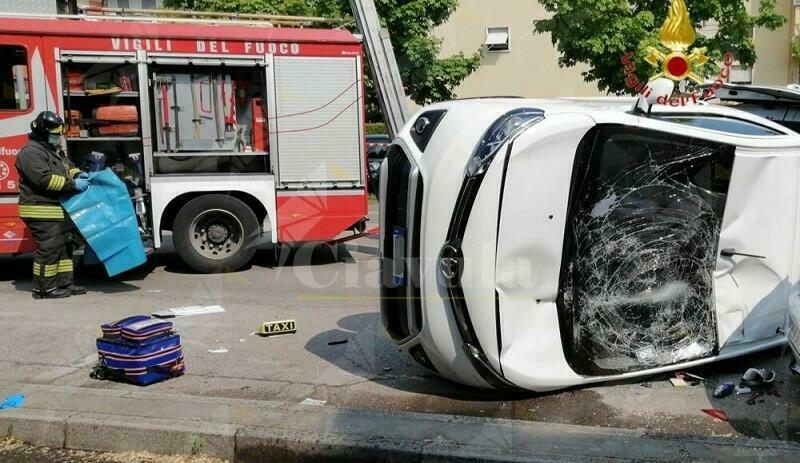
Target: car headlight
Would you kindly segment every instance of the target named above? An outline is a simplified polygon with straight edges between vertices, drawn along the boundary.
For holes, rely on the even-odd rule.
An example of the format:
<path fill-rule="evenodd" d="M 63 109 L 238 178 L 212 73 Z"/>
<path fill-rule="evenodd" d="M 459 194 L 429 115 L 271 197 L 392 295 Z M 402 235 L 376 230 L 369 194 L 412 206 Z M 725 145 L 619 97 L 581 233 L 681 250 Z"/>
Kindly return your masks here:
<path fill-rule="evenodd" d="M 513 138 L 529 127 L 544 119 L 544 114 L 541 110 L 529 108 L 519 108 L 505 114 L 492 124 L 483 137 L 472 156 L 467 167 L 467 178 L 482 175 L 487 171 L 499 149 L 509 140 Z"/>

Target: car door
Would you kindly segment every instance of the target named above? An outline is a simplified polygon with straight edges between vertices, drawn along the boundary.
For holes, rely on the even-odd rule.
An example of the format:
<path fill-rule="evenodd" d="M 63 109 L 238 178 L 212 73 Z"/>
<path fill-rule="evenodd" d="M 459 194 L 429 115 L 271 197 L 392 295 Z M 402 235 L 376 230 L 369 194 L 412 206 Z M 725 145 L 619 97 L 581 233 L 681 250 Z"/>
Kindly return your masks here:
<path fill-rule="evenodd" d="M 731 177 L 727 205 L 720 235 L 720 243 L 715 276 L 718 325 L 720 346 L 724 348 L 780 336 L 786 325 L 787 308 L 798 281 L 797 258 L 798 170 L 800 166 L 798 149 L 758 149 L 738 148 Z"/>
<path fill-rule="evenodd" d="M 660 131 L 620 126 L 600 126 L 593 135 L 593 140 L 576 156 L 566 228 L 558 303 L 563 344 L 567 359 L 574 370 L 583 375 L 607 375 L 654 368 L 711 356 L 717 352 L 714 273 L 717 263 L 717 251 L 735 151 L 735 146 L 680 135 L 677 130 Z"/>

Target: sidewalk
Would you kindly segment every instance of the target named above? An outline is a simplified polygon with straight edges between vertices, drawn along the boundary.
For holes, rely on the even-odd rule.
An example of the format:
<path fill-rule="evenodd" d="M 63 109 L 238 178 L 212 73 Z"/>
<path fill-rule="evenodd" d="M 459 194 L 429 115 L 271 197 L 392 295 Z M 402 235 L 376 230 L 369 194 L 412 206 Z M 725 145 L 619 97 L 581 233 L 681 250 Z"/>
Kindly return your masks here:
<path fill-rule="evenodd" d="M 587 461 L 605 460 L 642 461 L 766 461 L 800 461 L 800 444 L 754 439 L 704 438 L 650 434 L 640 431 L 414 413 L 384 413 L 338 409 L 325 405 L 292 405 L 256 400 L 226 399 L 146 392 L 130 392 L 34 384 L 0 383 L 0 396 L 24 390 L 27 396 L 24 408 L 0 411 L 0 429 L 4 435 L 48 447 L 120 452 L 138 450 L 167 454 L 204 454 L 238 462 L 279 461 L 330 461 L 344 459 L 351 461 Z"/>

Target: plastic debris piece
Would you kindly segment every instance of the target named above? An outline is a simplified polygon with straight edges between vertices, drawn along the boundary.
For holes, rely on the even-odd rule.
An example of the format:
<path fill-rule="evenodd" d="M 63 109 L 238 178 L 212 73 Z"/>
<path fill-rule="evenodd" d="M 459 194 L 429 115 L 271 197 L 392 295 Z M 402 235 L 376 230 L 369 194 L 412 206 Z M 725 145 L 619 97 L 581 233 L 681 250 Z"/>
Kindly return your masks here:
<path fill-rule="evenodd" d="M 151 313 L 152 316 L 159 318 L 170 318 L 197 315 L 220 313 L 225 312 L 224 308 L 218 305 L 212 306 L 190 306 L 167 309 Z"/>
<path fill-rule="evenodd" d="M 19 394 L 14 394 L 7 397 L 5 399 L 0 405 L 0 410 L 7 409 L 13 409 L 22 407 L 24 405 L 25 397 L 23 393 L 17 393 Z"/>
<path fill-rule="evenodd" d="M 329 340 L 328 345 L 339 345 L 348 343 L 348 340 L 346 339 L 340 339 L 342 340 L 338 340 L 330 341 Z"/>
<path fill-rule="evenodd" d="M 735 388 L 735 384 L 731 383 L 723 383 L 718 386 L 713 392 L 713 397 L 718 398 L 722 398 L 726 397 L 734 392 Z"/>
<path fill-rule="evenodd" d="M 300 403 L 300 405 L 317 406 L 324 406 L 327 402 L 328 401 L 322 400 L 318 400 L 310 398 L 306 398 L 305 400 Z"/>
<path fill-rule="evenodd" d="M 392 371 L 392 368 L 390 367 L 384 367 L 383 370 L 384 372 L 388 372 Z"/>
<path fill-rule="evenodd" d="M 221 354 L 228 353 L 228 349 L 224 348 L 219 348 L 215 349 L 208 349 L 208 352 L 214 354 Z"/>
<path fill-rule="evenodd" d="M 648 382 L 645 382 L 640 384 L 641 387 L 650 388 L 652 388 L 652 383 Z"/>
<path fill-rule="evenodd" d="M 728 421 L 728 415 L 725 411 L 718 409 L 702 409 L 702 412 L 716 419 L 723 421 Z"/>
<path fill-rule="evenodd" d="M 752 389 L 746 386 L 744 386 L 738 385 L 740 386 L 736 386 L 735 391 L 737 395 L 743 395 L 752 393 Z"/>
<path fill-rule="evenodd" d="M 684 388 L 688 387 L 688 383 L 682 379 L 680 378 L 670 378 L 670 382 L 672 383 L 673 387 L 680 388 Z"/>
<path fill-rule="evenodd" d="M 742 377 L 742 383 L 750 387 L 757 387 L 774 382 L 776 375 L 774 371 L 766 369 L 761 369 L 749 368 Z"/>

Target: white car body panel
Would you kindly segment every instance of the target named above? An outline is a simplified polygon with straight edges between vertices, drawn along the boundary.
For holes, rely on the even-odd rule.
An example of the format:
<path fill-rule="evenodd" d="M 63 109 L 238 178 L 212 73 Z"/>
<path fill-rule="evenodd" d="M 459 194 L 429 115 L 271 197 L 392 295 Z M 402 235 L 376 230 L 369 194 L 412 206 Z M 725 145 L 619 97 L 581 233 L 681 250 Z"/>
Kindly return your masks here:
<path fill-rule="evenodd" d="M 800 137 L 767 120 L 725 107 L 705 105 L 691 108 L 659 107 L 654 114 L 701 114 L 735 118 L 751 122 L 785 134 L 773 136 L 745 136 L 694 127 L 629 113 L 629 100 L 538 100 L 492 99 L 441 103 L 421 110 L 394 141 L 405 151 L 425 182 L 420 236 L 422 323 L 421 332 L 401 343 L 403 350 L 422 345 L 435 369 L 443 376 L 471 386 L 489 387 L 466 353 L 437 263 L 464 179 L 464 169 L 487 128 L 506 112 L 518 108 L 543 109 L 546 118 L 514 139 L 503 184 L 505 144 L 483 178 L 462 241 L 464 268 L 461 280 L 471 322 L 489 366 L 516 387 L 539 391 L 641 376 L 695 366 L 785 344 L 790 296 L 797 297 L 800 275 L 796 264 L 800 258 L 799 201 Z M 619 124 L 737 146 L 718 247 L 765 256 L 766 260 L 739 256 L 718 258 L 714 278 L 719 353 L 713 356 L 650 369 L 598 376 L 579 375 L 568 363 L 561 340 L 557 299 L 570 191 L 577 148 L 586 133 L 599 124 Z M 414 121 L 426 111 L 448 109 L 423 154 L 410 136 Z M 499 296 L 500 350 L 496 320 L 495 290 Z M 386 192 L 388 169 L 384 164 L 380 191 Z M 800 321 L 800 302 L 794 309 Z"/>

